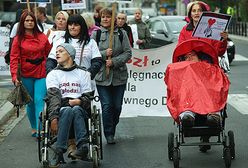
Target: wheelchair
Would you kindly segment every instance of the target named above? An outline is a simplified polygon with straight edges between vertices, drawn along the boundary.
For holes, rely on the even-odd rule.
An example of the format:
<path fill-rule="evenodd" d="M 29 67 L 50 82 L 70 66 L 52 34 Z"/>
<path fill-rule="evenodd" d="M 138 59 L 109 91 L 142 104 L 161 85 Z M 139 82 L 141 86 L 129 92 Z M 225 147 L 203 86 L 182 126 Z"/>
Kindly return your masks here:
<path fill-rule="evenodd" d="M 90 96 L 91 103 L 89 115 L 90 115 L 87 122 L 88 126 L 88 133 L 89 137 L 88 139 L 89 147 L 89 151 L 87 159 L 83 161 L 87 161 L 92 162 L 92 164 L 93 168 L 99 168 L 100 166 L 100 161 L 103 159 L 102 142 L 101 117 L 100 110 L 95 106 L 97 105 L 93 105 L 93 101 L 97 102 L 99 101 L 99 97 L 95 96 L 96 97 L 92 96 L 91 98 Z M 56 142 L 57 138 L 56 136 L 52 136 L 50 130 L 50 121 L 48 117 L 48 111 L 46 107 L 48 100 L 49 99 L 45 99 L 45 104 L 43 112 L 40 115 L 39 119 L 38 138 L 37 136 L 38 142 L 38 158 L 42 168 L 49 168 L 50 162 L 52 155 L 55 151 L 53 144 Z"/>
<path fill-rule="evenodd" d="M 227 118 L 226 107 L 225 105 L 224 109 L 221 110 L 220 115 L 220 122 L 218 126 L 214 127 L 207 126 L 199 123 L 192 127 L 183 127 L 181 120 L 180 122 L 176 124 L 178 129 L 178 132 L 175 136 L 173 132 L 168 133 L 168 159 L 173 162 L 174 168 L 179 168 L 179 162 L 181 158 L 180 153 L 180 146 L 187 146 L 216 145 L 223 145 L 223 157 L 225 165 L 226 168 L 230 168 L 232 159 L 235 159 L 235 149 L 234 134 L 232 130 L 229 130 L 226 136 L 225 129 L 225 119 Z M 187 137 L 203 137 L 201 136 L 217 137 L 217 141 L 201 142 L 189 142 L 184 139 Z M 175 120 L 174 123 L 175 125 Z"/>

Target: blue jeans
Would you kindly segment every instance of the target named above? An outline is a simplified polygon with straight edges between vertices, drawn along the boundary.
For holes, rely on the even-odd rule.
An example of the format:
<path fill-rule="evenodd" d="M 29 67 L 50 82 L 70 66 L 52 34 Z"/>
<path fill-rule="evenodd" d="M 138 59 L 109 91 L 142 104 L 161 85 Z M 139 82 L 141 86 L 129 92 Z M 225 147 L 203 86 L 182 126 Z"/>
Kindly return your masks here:
<path fill-rule="evenodd" d="M 79 106 L 70 107 L 68 106 L 66 107 L 62 107 L 60 110 L 59 120 L 58 129 L 58 133 L 57 137 L 56 148 L 62 149 L 65 152 L 67 149 L 67 144 L 69 137 L 70 132 L 70 128 L 73 124 L 76 143 L 77 147 L 80 148 L 81 146 L 82 145 L 88 142 L 88 133 L 86 123 L 87 118 L 88 120 L 88 113 L 84 109 Z"/>
<path fill-rule="evenodd" d="M 26 107 L 27 115 L 32 129 L 38 130 L 39 116 L 40 114 L 43 110 L 44 106 L 44 102 L 43 100 L 46 95 L 46 79 L 44 78 L 39 78 L 41 79 L 35 78 L 27 78 L 23 77 L 22 80 L 22 82 L 25 88 L 26 88 L 32 99 L 32 100 Z"/>
<path fill-rule="evenodd" d="M 124 94 L 126 88 L 126 84 L 122 85 L 116 86 L 109 85 L 111 86 L 103 86 L 97 85 L 97 88 L 100 99 L 102 110 L 103 125 L 104 129 L 104 133 L 105 137 L 107 137 L 111 135 L 114 136 L 115 134 L 116 127 L 119 122 L 119 118 L 121 113 L 123 100 Z"/>

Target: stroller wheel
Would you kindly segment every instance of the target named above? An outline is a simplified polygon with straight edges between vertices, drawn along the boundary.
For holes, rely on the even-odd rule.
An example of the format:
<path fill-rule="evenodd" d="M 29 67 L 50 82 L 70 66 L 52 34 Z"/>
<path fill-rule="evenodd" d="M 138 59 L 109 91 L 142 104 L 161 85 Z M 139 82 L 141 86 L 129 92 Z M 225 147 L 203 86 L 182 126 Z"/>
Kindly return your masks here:
<path fill-rule="evenodd" d="M 231 155 L 230 148 L 229 147 L 225 147 L 223 151 L 223 154 L 226 168 L 230 168 L 231 166 Z"/>
<path fill-rule="evenodd" d="M 174 168 L 179 168 L 179 163 L 180 155 L 179 157 L 180 154 L 179 149 L 174 149 L 173 152 L 173 160 Z"/>
<path fill-rule="evenodd" d="M 168 158 L 169 160 L 173 160 L 173 156 L 174 142 L 174 132 L 173 134 L 172 132 L 168 134 Z"/>
<path fill-rule="evenodd" d="M 234 135 L 233 131 L 228 131 L 228 136 L 230 145 L 229 143 L 229 145 L 232 159 L 235 159 L 235 146 Z"/>

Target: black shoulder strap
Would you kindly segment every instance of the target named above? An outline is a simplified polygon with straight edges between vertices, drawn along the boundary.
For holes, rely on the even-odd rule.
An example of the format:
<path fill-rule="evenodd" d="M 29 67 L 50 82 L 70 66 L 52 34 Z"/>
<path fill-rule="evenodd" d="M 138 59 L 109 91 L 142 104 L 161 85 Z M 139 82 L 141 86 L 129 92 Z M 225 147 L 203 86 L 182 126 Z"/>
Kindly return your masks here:
<path fill-rule="evenodd" d="M 99 47 L 99 45 L 101 35 L 101 31 L 99 28 L 96 32 L 96 42 Z M 122 30 L 118 29 L 118 34 L 120 42 L 122 43 L 123 39 L 123 34 Z"/>
<path fill-rule="evenodd" d="M 99 47 L 99 45 L 101 34 L 101 30 L 99 28 L 96 32 L 96 42 Z"/>
<path fill-rule="evenodd" d="M 118 29 L 118 34 L 120 42 L 122 43 L 123 39 L 123 34 L 122 30 Z"/>

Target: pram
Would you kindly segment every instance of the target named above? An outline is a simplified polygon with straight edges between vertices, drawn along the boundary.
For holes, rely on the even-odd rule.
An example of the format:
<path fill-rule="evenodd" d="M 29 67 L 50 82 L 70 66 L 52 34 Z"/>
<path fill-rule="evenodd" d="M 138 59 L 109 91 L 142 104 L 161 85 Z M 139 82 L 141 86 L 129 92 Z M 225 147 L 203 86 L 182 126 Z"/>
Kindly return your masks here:
<path fill-rule="evenodd" d="M 177 134 L 170 132 L 168 135 L 168 159 L 174 162 L 174 168 L 179 168 L 180 152 L 180 146 L 223 145 L 223 156 L 226 168 L 231 167 L 231 160 L 235 158 L 235 149 L 234 134 L 231 130 L 225 133 L 225 120 L 227 117 L 226 111 L 227 107 L 226 103 L 228 94 L 229 82 L 225 75 L 219 67 L 217 53 L 213 47 L 205 41 L 197 39 L 190 39 L 178 45 L 173 54 L 173 63 L 168 66 L 166 71 L 165 82 L 167 85 L 167 106 L 177 126 L 178 130 Z M 220 122 L 214 127 L 203 124 L 200 119 L 196 118 L 195 121 L 195 125 L 191 127 L 184 127 L 179 117 L 180 113 L 187 110 L 189 110 L 197 113 L 203 116 L 211 112 L 220 112 Z M 204 53 L 200 60 L 207 60 L 204 62 L 194 63 L 190 61 L 184 61 L 184 56 L 191 51 Z M 188 141 L 187 137 L 205 137 L 203 136 L 212 137 L 217 137 L 217 141 L 201 142 L 193 140 L 194 141 Z M 201 76 L 203 75 L 210 76 L 209 80 Z M 207 66 L 207 68 L 202 69 L 203 66 Z M 218 85 L 211 85 L 218 82 Z M 171 82 L 174 79 L 176 83 Z M 188 81 L 193 78 L 192 82 Z M 214 100 L 209 99 L 214 97 Z M 212 66 L 208 63 L 214 64 Z M 219 85 L 220 82 L 223 86 Z M 196 93 L 192 92 L 196 90 Z M 206 92 L 207 96 L 204 95 Z M 193 98 L 194 96 L 198 97 Z"/>
<path fill-rule="evenodd" d="M 89 153 L 87 159 L 84 161 L 89 161 L 93 163 L 93 168 L 99 168 L 100 166 L 100 162 L 103 158 L 102 144 L 101 125 L 101 118 L 100 111 L 101 110 L 97 109 L 96 105 L 93 105 L 93 101 L 99 101 L 99 97 L 92 97 L 94 96 L 90 97 L 91 103 L 91 107 L 89 111 L 90 116 L 87 121 L 88 125 L 89 143 Z M 45 168 L 49 168 L 51 157 L 51 153 L 55 152 L 53 145 L 56 142 L 57 138 L 56 136 L 52 136 L 50 130 L 50 121 L 48 117 L 48 111 L 45 104 L 45 106 L 43 111 L 40 115 L 39 121 L 40 121 L 39 125 L 38 134 L 38 152 L 39 162 L 41 163 L 41 167 Z M 48 103 L 48 99 L 45 99 L 46 104 Z"/>

